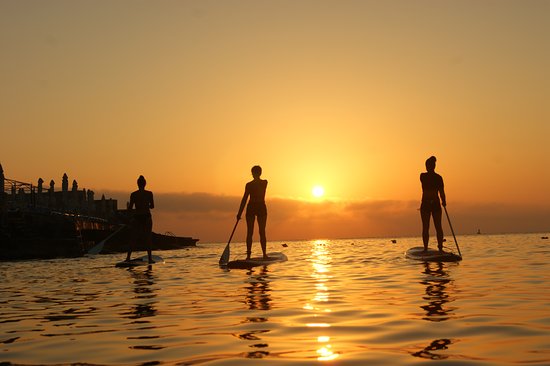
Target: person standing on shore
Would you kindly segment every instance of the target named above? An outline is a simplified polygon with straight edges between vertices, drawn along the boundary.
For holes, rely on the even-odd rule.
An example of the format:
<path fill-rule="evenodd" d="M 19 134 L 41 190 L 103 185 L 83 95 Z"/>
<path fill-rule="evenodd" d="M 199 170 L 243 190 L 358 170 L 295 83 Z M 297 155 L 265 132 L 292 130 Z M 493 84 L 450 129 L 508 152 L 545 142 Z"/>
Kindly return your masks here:
<path fill-rule="evenodd" d="M 420 208 L 422 223 L 422 235 L 424 247 L 424 251 L 428 250 L 429 236 L 430 217 L 433 217 L 434 224 L 436 231 L 439 252 L 444 250 L 443 249 L 442 209 L 441 206 L 446 207 L 446 196 L 445 196 L 443 179 L 439 174 L 435 173 L 436 161 L 436 157 L 432 156 L 425 161 L 427 172 L 421 173 L 420 178 L 422 189 L 422 199 Z"/>
<path fill-rule="evenodd" d="M 151 247 L 152 233 L 152 218 L 150 210 L 154 208 L 153 192 L 145 190 L 146 183 L 145 179 L 141 174 L 137 180 L 138 190 L 131 193 L 128 209 L 131 215 L 134 235 L 135 240 L 139 247 L 144 245 L 147 249 L 149 263 L 153 263 Z M 132 241 L 130 243 L 127 254 L 126 261 L 130 261 L 132 250 Z M 135 210 L 133 209 L 135 205 Z"/>
<path fill-rule="evenodd" d="M 247 261 L 251 256 L 252 241 L 253 235 L 255 218 L 257 218 L 259 229 L 261 247 L 264 259 L 268 259 L 266 251 L 266 233 L 267 211 L 265 201 L 265 197 L 268 181 L 260 178 L 263 169 L 257 165 L 251 168 L 253 180 L 247 183 L 245 187 L 245 191 L 243 196 L 237 216 L 237 220 L 240 220 L 247 201 L 250 197 L 246 211 L 247 235 L 246 239 L 247 251 Z"/>

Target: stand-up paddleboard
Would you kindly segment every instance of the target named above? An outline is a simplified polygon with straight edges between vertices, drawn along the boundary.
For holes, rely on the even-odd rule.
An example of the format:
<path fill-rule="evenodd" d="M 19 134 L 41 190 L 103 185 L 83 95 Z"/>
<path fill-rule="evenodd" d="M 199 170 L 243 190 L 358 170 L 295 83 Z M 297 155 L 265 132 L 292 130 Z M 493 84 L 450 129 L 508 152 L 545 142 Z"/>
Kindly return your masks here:
<path fill-rule="evenodd" d="M 157 263 L 164 263 L 164 259 L 162 257 L 154 255 L 152 257 L 154 263 L 149 263 L 148 256 L 149 255 L 145 255 L 140 257 L 132 259 L 129 261 L 122 261 L 115 264 L 115 267 L 126 268 L 130 267 L 134 267 L 142 265 L 149 265 Z"/>
<path fill-rule="evenodd" d="M 283 262 L 288 260 L 287 256 L 284 253 L 278 252 L 267 253 L 269 259 L 263 259 L 263 257 L 255 257 L 245 260 L 247 259 L 230 261 L 225 265 L 229 268 L 234 269 L 247 269 L 252 268 L 258 266 L 268 265 L 274 263 Z"/>
<path fill-rule="evenodd" d="M 454 262 L 462 260 L 462 257 L 456 254 L 449 252 L 441 251 L 434 249 L 429 249 L 426 251 L 424 251 L 424 247 L 414 247 L 409 249 L 405 252 L 405 256 L 410 259 L 425 261 L 446 262 Z"/>

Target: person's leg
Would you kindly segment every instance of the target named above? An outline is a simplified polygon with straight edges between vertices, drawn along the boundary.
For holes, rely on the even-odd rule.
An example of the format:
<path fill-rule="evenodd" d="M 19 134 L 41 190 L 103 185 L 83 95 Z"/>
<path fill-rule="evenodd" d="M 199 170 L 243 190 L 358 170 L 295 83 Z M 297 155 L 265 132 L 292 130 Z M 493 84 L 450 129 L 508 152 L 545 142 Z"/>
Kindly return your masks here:
<path fill-rule="evenodd" d="M 246 244 L 247 246 L 247 259 L 250 259 L 251 253 L 253 235 L 254 227 L 255 216 L 253 215 L 248 215 L 246 216 L 247 230 Z"/>
<path fill-rule="evenodd" d="M 434 224 L 435 230 L 436 228 L 436 233 L 438 245 L 438 248 L 441 252 L 443 249 L 443 235 L 444 237 L 442 226 L 442 213 L 441 209 L 437 210 L 433 210 L 432 214 L 433 216 Z"/>
<path fill-rule="evenodd" d="M 138 223 L 137 224 L 135 217 L 132 222 L 130 224 L 130 232 L 128 244 L 128 249 L 126 259 L 126 261 L 130 261 L 134 243 L 136 243 L 138 239 L 139 235 L 138 230 L 139 232 L 139 228 Z"/>
<path fill-rule="evenodd" d="M 262 216 L 258 216 L 258 222 L 260 239 L 261 247 L 264 259 L 265 258 L 267 257 L 266 246 L 266 241 L 267 243 L 266 236 L 266 229 L 267 215 L 260 215 Z"/>
<path fill-rule="evenodd" d="M 132 252 L 132 243 L 130 239 L 128 246 L 128 248 L 127 255 L 125 261 L 130 261 Z"/>
<path fill-rule="evenodd" d="M 146 221 L 145 228 L 145 238 L 148 256 L 148 259 L 149 263 L 154 263 L 154 262 L 152 258 L 152 225 L 153 225 L 151 216 L 150 218 L 149 216 Z"/>
<path fill-rule="evenodd" d="M 420 213 L 421 213 L 422 225 L 422 234 L 424 249 L 427 250 L 429 241 L 429 236 L 430 216 L 430 211 L 421 208 Z"/>

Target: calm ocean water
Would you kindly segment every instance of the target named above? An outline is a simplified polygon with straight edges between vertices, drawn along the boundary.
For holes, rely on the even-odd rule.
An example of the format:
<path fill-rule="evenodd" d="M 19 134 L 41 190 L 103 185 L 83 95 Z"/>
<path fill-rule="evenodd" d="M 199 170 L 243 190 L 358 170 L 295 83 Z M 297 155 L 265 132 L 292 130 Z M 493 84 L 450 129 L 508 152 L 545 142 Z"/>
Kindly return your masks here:
<path fill-rule="evenodd" d="M 114 263 L 124 256 L 105 255 L 74 259 L 9 262 L 0 262 L 0 362 L 22 364 L 183 365 L 315 365 L 512 365 L 517 364 L 550 365 L 550 241 L 540 238 L 549 234 L 464 236 L 457 237 L 464 259 L 461 263 L 426 264 L 405 259 L 403 254 L 406 249 L 420 244 L 420 238 L 398 238 L 395 244 L 388 239 L 323 240 L 309 241 L 268 243 L 269 251 L 282 251 L 289 256 L 288 262 L 250 270 L 223 270 L 216 265 L 225 244 L 203 244 L 196 248 L 158 253 L 167 263 L 133 269 L 114 268 Z M 244 244 L 232 244 L 233 258 L 244 251 Z M 455 247 L 451 237 L 446 246 Z M 259 253 L 259 245 L 255 242 L 254 251 Z"/>

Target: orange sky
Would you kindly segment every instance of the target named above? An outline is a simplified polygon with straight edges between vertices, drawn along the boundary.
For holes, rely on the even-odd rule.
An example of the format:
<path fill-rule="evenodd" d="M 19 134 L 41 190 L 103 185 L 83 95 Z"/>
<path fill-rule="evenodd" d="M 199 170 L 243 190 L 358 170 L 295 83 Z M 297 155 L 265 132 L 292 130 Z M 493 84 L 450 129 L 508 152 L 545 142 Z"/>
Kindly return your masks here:
<path fill-rule="evenodd" d="M 135 179 L 142 173 L 158 197 L 180 197 L 180 206 L 157 205 L 155 223 L 157 230 L 223 241 L 232 227 L 233 217 L 251 166 L 260 163 L 269 182 L 271 239 L 416 234 L 420 190 L 418 176 L 428 155 L 438 156 L 438 170 L 445 179 L 449 204 L 468 233 L 477 226 L 495 231 L 548 230 L 550 147 L 549 143 L 550 47 L 550 2 L 538 1 L 231 1 L 80 2 L 68 1 L 16 1 L 0 1 L 0 110 L 3 138 L 0 147 L 0 161 L 7 177 L 33 183 L 40 177 L 58 182 L 65 172 L 82 187 L 110 193 L 122 200 L 135 186 Z M 212 210 L 204 203 L 186 200 L 198 193 L 224 207 Z M 315 203 L 310 192 L 316 183 L 325 187 L 325 199 Z M 369 218 L 351 210 L 355 205 L 367 206 Z M 507 209 L 512 216 L 496 219 L 494 213 Z M 390 212 L 381 203 L 392 202 Z"/>

